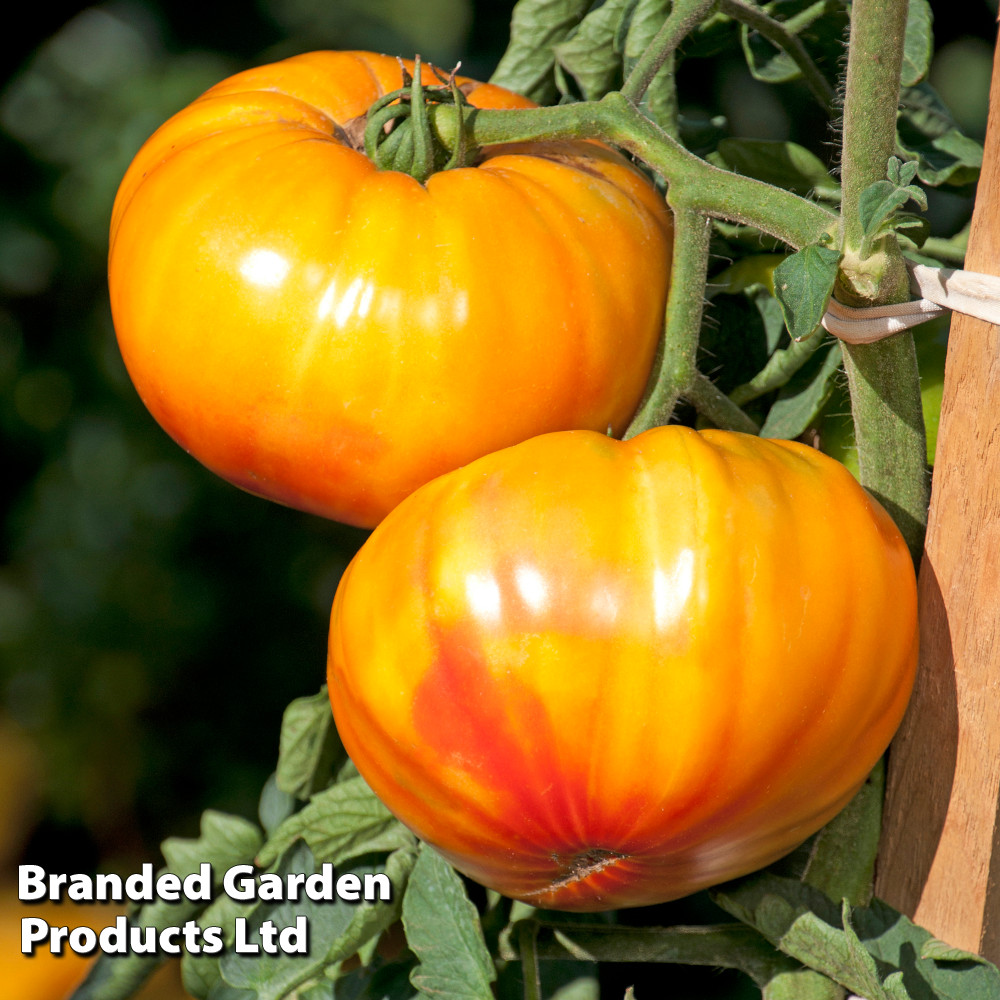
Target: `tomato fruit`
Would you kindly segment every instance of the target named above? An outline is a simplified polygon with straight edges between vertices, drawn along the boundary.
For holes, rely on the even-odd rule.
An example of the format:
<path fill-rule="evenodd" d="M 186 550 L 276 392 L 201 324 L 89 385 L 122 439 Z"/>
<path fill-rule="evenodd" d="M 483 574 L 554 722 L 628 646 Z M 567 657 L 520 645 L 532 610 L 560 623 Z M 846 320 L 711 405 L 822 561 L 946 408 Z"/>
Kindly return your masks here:
<path fill-rule="evenodd" d="M 351 143 L 352 125 L 380 97 L 403 83 L 398 60 L 369 53 L 315 52 L 238 74 L 217 85 L 162 126 L 139 151 L 122 182 L 113 211 L 109 264 L 113 318 L 125 364 L 144 402 L 166 431 L 210 469 L 251 492 L 342 521 L 370 527 L 420 484 L 482 455 L 545 431 L 574 428 L 623 431 L 641 397 L 662 324 L 672 241 L 670 214 L 652 185 L 620 155 L 593 142 L 526 143 L 486 149 L 476 166 L 439 171 L 424 185 L 398 171 L 380 170 Z M 530 107 L 532 103 L 506 90 L 459 79 L 471 103 L 481 107 Z"/>
<path fill-rule="evenodd" d="M 836 814 L 862 784 L 901 721 L 913 679 L 917 649 L 915 577 L 905 543 L 889 517 L 838 462 L 799 443 L 675 427 L 653 429 L 625 443 L 586 430 L 545 435 L 488 456 L 428 484 L 404 501 L 372 534 L 344 574 L 332 611 L 328 676 L 333 713 L 346 748 L 368 783 L 399 818 L 469 876 L 510 896 L 561 910 L 594 910 L 663 902 L 762 867 L 787 853 Z"/>

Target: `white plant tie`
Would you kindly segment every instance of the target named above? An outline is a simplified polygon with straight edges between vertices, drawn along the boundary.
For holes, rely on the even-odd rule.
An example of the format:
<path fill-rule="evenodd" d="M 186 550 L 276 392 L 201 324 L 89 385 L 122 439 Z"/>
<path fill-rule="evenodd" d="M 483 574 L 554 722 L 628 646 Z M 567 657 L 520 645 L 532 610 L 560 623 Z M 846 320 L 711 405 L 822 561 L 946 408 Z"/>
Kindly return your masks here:
<path fill-rule="evenodd" d="M 951 311 L 961 312 L 1000 327 L 1000 277 L 968 271 L 908 263 L 911 290 L 920 297 L 907 302 L 883 306 L 855 308 L 846 306 L 831 297 L 821 323 L 826 330 L 843 341 L 854 344 L 873 343 Z"/>

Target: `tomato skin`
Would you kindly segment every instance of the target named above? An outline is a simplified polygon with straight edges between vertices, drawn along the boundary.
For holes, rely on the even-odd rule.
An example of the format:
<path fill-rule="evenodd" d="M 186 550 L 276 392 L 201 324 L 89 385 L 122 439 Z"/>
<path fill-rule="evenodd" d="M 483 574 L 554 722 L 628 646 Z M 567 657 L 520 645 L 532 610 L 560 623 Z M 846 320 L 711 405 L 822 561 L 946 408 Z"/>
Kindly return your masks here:
<path fill-rule="evenodd" d="M 139 152 L 121 184 L 112 217 L 109 280 L 114 323 L 128 370 L 144 402 L 167 432 L 210 469 L 251 492 L 349 523 L 371 527 L 417 485 L 489 452 L 542 432 L 578 427 L 623 430 L 640 400 L 662 325 L 672 241 L 671 219 L 661 196 L 622 156 L 592 142 L 529 143 L 493 148 L 476 167 L 438 172 L 423 186 L 402 172 L 378 171 L 338 130 L 402 81 L 397 59 L 367 53 L 315 52 L 238 74 L 216 86 L 161 127 Z M 482 107 L 530 107 L 532 102 L 494 86 L 467 82 L 470 102 Z"/>
<path fill-rule="evenodd" d="M 912 683 L 917 651 L 915 578 L 905 544 L 889 517 L 837 462 L 801 444 L 667 426 L 622 443 L 588 431 L 549 434 L 491 455 L 426 485 L 398 507 L 369 538 L 345 573 L 332 610 L 328 675 L 333 712 L 344 744 L 362 774 L 391 810 L 467 875 L 507 895 L 546 907 L 583 911 L 660 903 L 762 867 L 793 849 L 838 812 L 861 785 L 900 723 Z"/>

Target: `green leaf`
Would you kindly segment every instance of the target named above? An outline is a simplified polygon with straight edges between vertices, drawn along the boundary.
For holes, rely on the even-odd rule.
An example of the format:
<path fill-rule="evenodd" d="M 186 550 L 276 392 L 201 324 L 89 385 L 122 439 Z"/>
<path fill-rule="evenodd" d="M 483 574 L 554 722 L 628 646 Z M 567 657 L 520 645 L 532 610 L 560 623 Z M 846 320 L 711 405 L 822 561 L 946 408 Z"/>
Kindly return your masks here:
<path fill-rule="evenodd" d="M 208 1000 L 256 1000 L 256 994 L 252 991 L 238 988 L 231 986 L 220 979 L 213 987 L 209 993 Z"/>
<path fill-rule="evenodd" d="M 792 377 L 780 391 L 777 399 L 771 408 L 760 432 L 763 437 L 793 439 L 799 436 L 815 421 L 833 392 L 836 378 L 842 362 L 842 355 L 839 342 L 834 341 L 825 347 L 820 347 Z"/>
<path fill-rule="evenodd" d="M 363 878 L 380 870 L 388 876 L 393 891 L 391 901 L 353 902 L 340 898 L 331 901 L 303 899 L 261 904 L 254 908 L 247 919 L 241 940 L 261 950 L 256 954 L 239 953 L 234 948 L 226 952 L 220 963 L 221 975 L 230 986 L 255 991 L 258 1000 L 281 1000 L 301 984 L 322 975 L 325 970 L 353 954 L 370 938 L 379 934 L 398 918 L 402 897 L 415 854 L 412 850 L 397 852 L 390 856 L 382 870 L 370 865 L 352 866 L 336 872 L 337 878 L 349 872 Z M 283 929 L 297 927 L 307 931 L 307 948 L 304 954 L 269 953 L 264 950 L 265 928 L 272 925 L 279 935 Z M 306 844 L 299 844 L 283 858 L 276 872 L 284 878 L 289 873 L 314 874 L 319 869 Z"/>
<path fill-rule="evenodd" d="M 600 987 L 598 979 L 592 975 L 581 975 L 559 987 L 551 996 L 551 1000 L 600 1000 Z M 543 980 L 547 968 L 543 968 Z"/>
<path fill-rule="evenodd" d="M 901 82 L 904 87 L 914 86 L 922 80 L 928 71 L 933 50 L 932 13 L 928 0 L 909 0 L 904 46 Z"/>
<path fill-rule="evenodd" d="M 901 207 L 909 201 L 913 200 L 925 211 L 927 207 L 926 195 L 921 188 L 914 185 L 898 186 L 890 180 L 881 180 L 871 184 L 860 193 L 858 205 L 858 215 L 866 237 L 873 240 L 881 233 L 895 229 L 896 214 Z M 907 224 L 915 216 L 905 216 L 902 221 Z"/>
<path fill-rule="evenodd" d="M 715 901 L 732 915 L 756 928 L 784 953 L 828 976 L 848 989 L 874 1000 L 865 990 L 870 987 L 870 967 L 856 946 L 873 959 L 881 980 L 879 1000 L 886 996 L 895 1000 L 908 996 L 915 1000 L 996 1000 L 1000 995 L 1000 970 L 985 961 L 939 963 L 921 955 L 924 946 L 933 936 L 878 899 L 849 913 L 851 927 L 845 928 L 843 914 L 823 893 L 801 882 L 764 872 L 722 887 L 713 894 Z"/>
<path fill-rule="evenodd" d="M 238 816 L 207 810 L 202 815 L 200 836 L 195 839 L 169 838 L 160 847 L 167 863 L 156 875 L 170 872 L 182 878 L 199 872 L 203 862 L 211 865 L 213 891 L 219 890 L 225 872 L 233 865 L 250 862 L 262 842 L 260 830 L 253 824 Z M 100 955 L 86 978 L 73 995 L 73 1000 L 122 1000 L 131 995 L 163 960 L 161 955 L 131 953 L 123 956 Z M 129 920 L 130 925 L 160 929 L 182 925 L 201 911 L 206 904 L 182 897 L 180 902 L 159 901 L 144 905 Z"/>
<path fill-rule="evenodd" d="M 496 971 L 485 944 L 476 909 L 468 898 L 461 880 L 449 864 L 428 845 L 422 844 L 403 903 L 402 917 L 408 943 L 420 962 L 411 975 L 411 981 L 423 994 L 449 1000 L 494 1000 L 490 984 L 496 979 Z"/>
<path fill-rule="evenodd" d="M 856 980 L 860 985 L 860 990 L 868 1000 L 912 1000 L 903 985 L 901 972 L 896 972 L 883 977 L 871 953 L 867 951 L 851 925 L 851 906 L 845 899 L 842 905 L 842 923 L 847 952 Z"/>
<path fill-rule="evenodd" d="M 510 42 L 490 81 L 524 95 L 541 104 L 549 103 L 558 94 L 554 78 L 555 56 L 553 47 L 568 37 L 590 8 L 590 0 L 519 0 L 512 12 Z"/>
<path fill-rule="evenodd" d="M 622 22 L 628 11 L 629 0 L 607 0 L 604 4 L 589 13 L 580 23 L 578 28 L 570 37 L 554 46 L 557 68 L 557 84 L 560 70 L 572 75 L 584 100 L 597 100 L 615 88 L 621 78 L 622 54 L 615 44 Z M 564 82 L 559 89 L 564 95 L 570 91 Z"/>
<path fill-rule="evenodd" d="M 789 54 L 755 30 L 744 24 L 740 28 L 741 43 L 748 68 L 755 79 L 771 84 L 788 82 L 800 78 L 801 71 Z M 785 27 L 791 34 L 801 34 L 826 15 L 832 13 L 833 7 L 822 0 L 818 0 L 784 21 Z M 769 5 L 768 10 L 773 15 L 775 5 Z"/>
<path fill-rule="evenodd" d="M 270 865 L 297 840 L 302 839 L 307 843 L 317 861 L 337 863 L 369 853 L 412 846 L 415 842 L 413 835 L 397 820 L 372 792 L 362 777 L 355 777 L 336 784 L 316 794 L 304 808 L 287 819 L 260 850 L 259 861 L 264 866 Z"/>
<path fill-rule="evenodd" d="M 774 275 L 776 297 L 780 304 L 790 336 L 794 339 L 801 340 L 811 335 L 819 326 L 836 279 L 840 258 L 839 250 L 819 244 L 812 244 L 790 255 L 776 268 Z"/>
<path fill-rule="evenodd" d="M 717 274 L 712 276 L 708 283 L 706 293 L 710 298 L 720 294 L 734 295 L 757 286 L 763 286 L 773 295 L 775 268 L 785 259 L 786 253 L 751 254 L 738 260 Z"/>
<path fill-rule="evenodd" d="M 279 789 L 276 778 L 276 774 L 271 774 L 263 787 L 258 806 L 258 817 L 265 832 L 269 836 L 294 812 L 298 801 L 295 796 Z"/>
<path fill-rule="evenodd" d="M 318 694 L 293 700 L 284 711 L 279 741 L 279 757 L 276 775 L 278 789 L 301 799 L 307 799 L 330 781 L 330 770 L 341 749 L 334 724 L 327 690 L 325 685 Z"/>
<path fill-rule="evenodd" d="M 253 857 L 261 843 L 261 832 L 257 826 L 241 817 L 212 810 L 207 810 L 202 814 L 200 836 L 196 838 L 171 837 L 162 842 L 161 849 L 167 864 L 164 871 L 170 871 L 182 877 L 198 871 L 201 864 L 207 862 L 211 865 L 219 886 L 226 869 Z M 178 904 L 167 904 L 175 909 Z"/>
<path fill-rule="evenodd" d="M 978 178 L 982 163 L 983 148 L 980 144 L 962 133 L 934 89 L 925 81 L 914 87 L 903 88 L 900 99 L 901 107 L 897 122 L 897 144 L 902 155 L 909 159 L 917 159 L 917 174 L 921 181 L 931 186 L 939 186 L 945 183 L 958 186 L 972 183 Z"/>
<path fill-rule="evenodd" d="M 772 276 L 772 294 L 759 294 L 754 297 L 754 302 L 757 308 L 765 330 L 766 340 L 766 349 L 770 357 L 776 351 L 786 335 L 784 320 L 780 304 L 773 295 L 773 274 Z"/>
<path fill-rule="evenodd" d="M 846 992 L 843 988 L 822 974 L 807 968 L 798 969 L 779 973 L 763 987 L 761 1000 L 844 1000 Z"/>
<path fill-rule="evenodd" d="M 956 948 L 937 938 L 930 938 L 922 945 L 920 957 L 938 962 L 969 962 L 983 964 L 990 964 L 981 956 L 965 950 Z"/>
<path fill-rule="evenodd" d="M 204 1000 L 222 979 L 220 965 L 222 954 L 211 955 L 203 953 L 184 952 L 181 962 L 182 981 L 186 991 L 199 1000 Z M 233 942 L 235 922 L 237 917 L 246 917 L 255 904 L 236 901 L 222 892 L 198 918 L 200 928 L 215 926 L 223 928 L 223 938 L 227 946 Z"/>
<path fill-rule="evenodd" d="M 738 173 L 787 189 L 804 196 L 815 194 L 819 197 L 838 201 L 840 197 L 840 187 L 821 160 L 806 148 L 789 141 L 738 139 L 725 139 L 719 143 L 718 153 L 726 167 Z"/>

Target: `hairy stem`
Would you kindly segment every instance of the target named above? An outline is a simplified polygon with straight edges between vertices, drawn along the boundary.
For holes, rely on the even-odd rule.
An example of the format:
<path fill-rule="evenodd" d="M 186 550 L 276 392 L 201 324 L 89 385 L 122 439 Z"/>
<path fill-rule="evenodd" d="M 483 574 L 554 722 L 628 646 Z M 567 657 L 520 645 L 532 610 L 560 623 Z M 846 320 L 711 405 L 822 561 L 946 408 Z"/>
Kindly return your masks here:
<path fill-rule="evenodd" d="M 466 109 L 465 123 L 469 140 L 479 146 L 540 139 L 588 138 L 601 140 L 629 151 L 664 178 L 674 191 L 673 200 L 708 216 L 754 226 L 796 248 L 816 241 L 825 233 L 838 231 L 838 218 L 830 211 L 786 190 L 715 167 L 688 151 L 637 109 L 633 103 L 619 93 L 611 93 L 597 102 L 584 102 L 548 108 L 501 110 Z M 427 109 L 440 140 L 451 149 L 457 140 L 457 118 L 455 108 L 440 104 Z"/>
<path fill-rule="evenodd" d="M 646 396 L 625 435 L 626 439 L 669 421 L 678 400 L 692 384 L 696 375 L 696 358 L 702 317 L 710 238 L 710 223 L 705 217 L 685 207 L 674 206 L 675 233 L 668 305 L 663 338 L 658 357 Z"/>
<path fill-rule="evenodd" d="M 524 921 L 518 927 L 518 944 L 519 956 L 521 960 L 525 1000 L 541 1000 L 542 996 L 538 959 L 537 938 L 538 924 L 533 921 Z"/>
<path fill-rule="evenodd" d="M 679 44 L 703 19 L 713 7 L 718 0 L 675 0 L 668 16 L 647 49 L 633 68 L 621 90 L 621 94 L 634 103 L 638 103 L 658 72 L 675 51 Z"/>
<path fill-rule="evenodd" d="M 888 161 L 894 150 L 896 113 L 907 9 L 907 0 L 854 0 L 845 94 L 842 168 L 844 236 L 844 261 L 836 295 L 849 304 L 877 305 L 903 301 L 910 297 L 905 265 L 894 236 L 885 237 L 879 250 L 863 261 L 860 256 L 864 236 L 857 212 L 860 195 L 868 185 L 885 178 Z M 845 368 L 850 388 L 862 483 L 885 505 L 905 537 L 915 561 L 921 552 L 929 495 L 925 439 L 916 357 L 912 335 L 906 332 L 871 345 L 844 345 Z"/>

